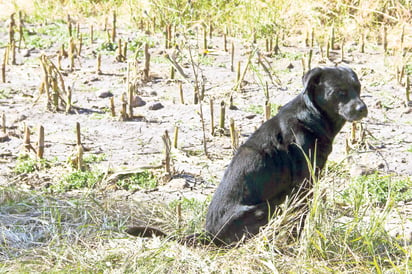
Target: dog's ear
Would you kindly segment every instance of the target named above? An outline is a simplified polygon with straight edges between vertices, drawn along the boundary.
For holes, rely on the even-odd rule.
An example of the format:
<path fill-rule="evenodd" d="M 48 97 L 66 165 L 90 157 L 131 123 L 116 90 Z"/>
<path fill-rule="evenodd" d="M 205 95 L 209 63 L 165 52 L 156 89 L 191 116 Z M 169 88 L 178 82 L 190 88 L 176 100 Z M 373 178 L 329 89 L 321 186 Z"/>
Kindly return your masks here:
<path fill-rule="evenodd" d="M 305 93 L 310 93 L 317 84 L 319 84 L 320 78 L 323 71 L 323 69 L 318 67 L 311 70 L 304 75 L 302 79 Z"/>
<path fill-rule="evenodd" d="M 347 71 L 348 71 L 348 72 L 351 77 L 353 81 L 358 82 L 359 82 L 358 76 L 357 75 L 351 68 L 347 67 L 341 67 L 344 69 Z"/>
<path fill-rule="evenodd" d="M 318 67 L 311 70 L 304 75 L 302 80 L 303 82 L 304 88 L 303 95 L 303 99 L 307 107 L 312 110 L 312 113 L 318 113 L 316 104 L 314 102 L 315 92 L 317 85 L 319 85 L 321 78 L 321 76 L 324 70 Z"/>

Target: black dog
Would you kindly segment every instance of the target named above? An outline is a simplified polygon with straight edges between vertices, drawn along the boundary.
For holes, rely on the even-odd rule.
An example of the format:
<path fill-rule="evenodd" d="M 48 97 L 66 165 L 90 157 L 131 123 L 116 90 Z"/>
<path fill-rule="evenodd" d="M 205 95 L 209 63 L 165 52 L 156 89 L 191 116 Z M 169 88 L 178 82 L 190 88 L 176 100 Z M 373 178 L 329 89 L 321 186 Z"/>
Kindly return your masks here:
<path fill-rule="evenodd" d="M 367 108 L 365 104 L 360 98 L 360 83 L 355 73 L 351 69 L 343 67 L 312 68 L 303 78 L 304 91 L 279 110 L 278 114 L 263 124 L 238 150 L 228 167 L 221 182 L 216 191 L 209 207 L 206 219 L 205 236 L 203 233 L 191 235 L 178 241 L 185 243 L 194 244 L 198 242 L 207 243 L 211 241 L 218 245 L 229 245 L 240 240 L 244 237 L 248 238 L 258 233 L 260 228 L 267 224 L 274 211 L 276 205 L 281 204 L 286 196 L 297 190 L 306 181 L 310 181 L 310 173 L 306 157 L 309 157 L 312 163 L 316 163 L 315 170 L 321 170 L 324 166 L 328 156 L 332 150 L 333 139 L 341 129 L 346 121 L 354 121 L 359 120 L 367 116 Z M 140 226 L 134 226 L 125 231 L 132 235 L 146 237 L 154 234 L 160 236 L 167 235 L 156 228 Z"/>
<path fill-rule="evenodd" d="M 261 226 L 267 224 L 275 206 L 280 204 L 286 196 L 298 188 L 306 180 L 310 179 L 310 173 L 305 155 L 309 157 L 312 163 L 316 163 L 316 170 L 322 169 L 332 149 L 333 140 L 346 121 L 354 121 L 359 120 L 367 116 L 367 108 L 365 104 L 360 98 L 360 83 L 354 71 L 345 67 L 326 67 L 312 69 L 303 78 L 304 91 L 279 110 L 278 114 L 266 122 L 240 147 L 228 167 L 214 195 L 208 210 L 205 229 L 212 241 L 218 244 L 230 244 L 240 240 L 244 237 L 248 238 L 258 233 Z"/>

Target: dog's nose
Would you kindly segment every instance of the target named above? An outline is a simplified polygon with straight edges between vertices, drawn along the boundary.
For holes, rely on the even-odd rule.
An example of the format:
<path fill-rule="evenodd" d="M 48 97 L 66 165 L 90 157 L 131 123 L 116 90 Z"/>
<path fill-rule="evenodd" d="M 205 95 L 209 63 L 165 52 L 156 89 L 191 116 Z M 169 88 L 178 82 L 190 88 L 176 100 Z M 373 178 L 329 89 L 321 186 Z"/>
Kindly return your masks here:
<path fill-rule="evenodd" d="M 366 117 L 368 113 L 368 111 L 367 107 L 365 103 L 361 101 L 362 102 L 359 102 L 356 108 L 356 110 L 362 117 Z"/>

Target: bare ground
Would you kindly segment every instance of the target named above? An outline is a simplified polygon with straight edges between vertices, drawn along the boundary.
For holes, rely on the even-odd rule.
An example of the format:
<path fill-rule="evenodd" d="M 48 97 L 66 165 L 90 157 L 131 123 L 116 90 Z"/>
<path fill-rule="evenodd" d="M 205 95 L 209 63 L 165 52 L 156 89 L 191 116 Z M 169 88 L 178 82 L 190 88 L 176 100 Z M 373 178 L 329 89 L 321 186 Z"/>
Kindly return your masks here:
<path fill-rule="evenodd" d="M 6 83 L 0 85 L 0 112 L 5 113 L 8 138 L 0 143 L 0 185 L 17 185 L 28 188 L 41 189 L 56 182 L 67 169 L 67 159 L 75 150 L 76 141 L 75 130 L 76 122 L 80 122 L 83 146 L 87 149 L 86 154 L 106 155 L 98 167 L 110 174 L 126 170 L 138 170 L 145 166 L 158 172 L 164 158 L 164 145 L 161 137 L 167 129 L 172 139 L 175 125 L 179 127 L 178 149 L 172 149 L 172 161 L 173 175 L 186 180 L 164 180 L 156 190 L 130 193 L 108 186 L 107 181 L 98 187 L 108 195 L 127 196 L 140 201 L 170 201 L 183 196 L 204 199 L 213 192 L 233 154 L 230 137 L 210 134 L 210 114 L 209 99 L 214 98 L 215 125 L 218 123 L 221 99 L 229 105 L 229 95 L 233 93 L 233 103 L 237 109 L 226 108 L 226 129 L 230 118 L 234 119 L 241 143 L 264 121 L 264 115 L 255 109 L 261 109 L 265 99 L 263 89 L 259 82 L 260 78 L 268 82 L 271 104 L 283 105 L 302 90 L 301 78 L 302 70 L 301 57 L 309 53 L 301 37 L 287 38 L 280 46 L 282 55 L 266 57 L 272 67 L 272 77 L 280 80 L 274 85 L 254 59 L 243 83 L 242 91 L 232 92 L 237 73 L 230 70 L 230 53 L 224 51 L 222 38 L 216 37 L 209 41 L 210 49 L 200 66 L 205 86 L 205 99 L 202 104 L 207 144 L 208 158 L 204 152 L 202 127 L 199 104 L 193 104 L 193 85 L 194 77 L 187 49 L 181 51 L 178 59 L 190 81 L 186 81 L 176 72 L 176 80 L 170 80 L 170 64 L 164 57 L 162 37 L 152 36 L 156 46 L 150 49 L 152 57 L 151 69 L 152 81 L 143 82 L 136 78 L 138 84 L 137 95 L 147 103 L 143 106 L 134 108 L 134 114 L 138 117 L 129 121 L 122 121 L 118 118 L 121 94 L 126 91 L 127 62 L 117 62 L 112 54 L 102 54 L 102 74 L 96 74 L 96 49 L 104 40 L 99 40 L 91 45 L 87 43 L 83 47 L 81 56 L 75 59 L 75 71 L 69 72 L 67 59 L 62 60 L 65 85 L 73 88 L 73 100 L 75 107 L 71 113 L 46 110 L 44 94 L 37 101 L 42 75 L 39 58 L 43 52 L 56 64 L 56 51 L 61 46 L 56 43 L 52 48 L 44 50 L 33 48 L 27 57 L 22 56 L 28 52 L 23 48 L 17 55 L 17 65 L 8 65 L 6 71 Z M 350 135 L 351 125 L 347 124 L 336 139 L 333 152 L 329 160 L 339 163 L 354 176 L 375 171 L 385 174 L 395 174 L 400 177 L 412 177 L 412 144 L 411 107 L 405 104 L 405 87 L 396 82 L 395 67 L 400 63 L 396 55 L 385 55 L 380 48 L 371 42 L 365 53 L 359 53 L 356 44 L 347 43 L 343 65 L 352 67 L 358 74 L 362 84 L 362 97 L 368 106 L 370 115 L 361 122 L 366 133 L 363 142 L 347 155 L 345 151 L 345 141 Z M 32 129 L 32 145 L 36 147 L 38 125 L 45 126 L 45 159 L 57 158 L 58 165 L 50 170 L 17 176 L 13 172 L 17 157 L 21 153 L 23 141 L 23 122 Z M 239 60 L 245 65 L 251 50 L 250 45 L 236 39 L 229 39 L 235 43 L 235 68 Z M 98 97 L 109 90 L 115 97 L 117 117 L 111 117 L 109 109 L 109 99 Z M 334 65 L 333 61 L 323 60 L 315 47 L 312 66 Z M 143 35 L 124 30 L 118 36 L 130 41 Z M 183 82 L 184 104 L 179 99 L 179 82 Z M 339 61 L 339 50 L 331 51 L 331 59 Z M 156 110 L 149 109 L 156 103 L 161 103 L 163 108 Z M 196 55 L 200 50 L 193 45 L 192 54 Z M 142 61 L 137 67 L 138 72 L 143 69 Z M 1 39 L 6 39 L 6 32 L 0 34 Z M 29 26 L 34 31 L 36 26 Z M 196 46 L 196 39 L 191 43 Z"/>

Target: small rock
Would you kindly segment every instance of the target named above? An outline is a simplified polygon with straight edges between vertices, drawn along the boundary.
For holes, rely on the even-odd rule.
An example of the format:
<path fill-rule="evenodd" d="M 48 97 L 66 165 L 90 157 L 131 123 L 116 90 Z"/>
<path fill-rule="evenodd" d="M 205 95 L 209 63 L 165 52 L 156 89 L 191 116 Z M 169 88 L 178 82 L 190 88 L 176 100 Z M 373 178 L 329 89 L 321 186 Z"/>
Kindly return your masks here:
<path fill-rule="evenodd" d="M 4 134 L 0 135 L 0 142 L 5 142 L 10 140 L 9 136 L 7 135 L 9 134 Z"/>
<path fill-rule="evenodd" d="M 382 107 L 382 102 L 379 100 L 375 102 L 375 107 L 379 109 L 383 108 Z"/>
<path fill-rule="evenodd" d="M 189 185 L 186 180 L 187 179 L 181 178 L 175 178 L 177 179 L 173 179 L 166 185 L 171 189 L 178 190 L 182 190 L 189 187 Z"/>
<path fill-rule="evenodd" d="M 23 121 L 27 119 L 28 117 L 25 115 L 23 114 L 21 115 L 16 119 L 11 123 L 14 124 L 15 124 Z"/>
<path fill-rule="evenodd" d="M 140 107 L 146 105 L 146 103 L 142 98 L 138 96 L 134 96 L 132 102 L 132 107 Z"/>
<path fill-rule="evenodd" d="M 149 110 L 158 110 L 163 108 L 164 107 L 161 103 L 157 102 L 159 103 L 155 103 L 149 106 Z"/>
<path fill-rule="evenodd" d="M 352 177 L 356 177 L 361 176 L 370 175 L 374 173 L 375 173 L 375 169 L 362 165 L 354 165 L 350 170 L 349 172 Z"/>
<path fill-rule="evenodd" d="M 103 91 L 105 92 L 101 92 L 98 96 L 100 98 L 104 98 L 113 97 L 113 94 L 109 91 Z"/>
<path fill-rule="evenodd" d="M 32 50 L 28 49 L 27 50 L 23 52 L 23 57 L 30 57 L 31 55 L 31 51 Z"/>
<path fill-rule="evenodd" d="M 249 84 L 250 84 L 250 82 L 245 80 L 242 80 L 240 84 L 240 88 L 244 88 L 245 87 Z"/>

